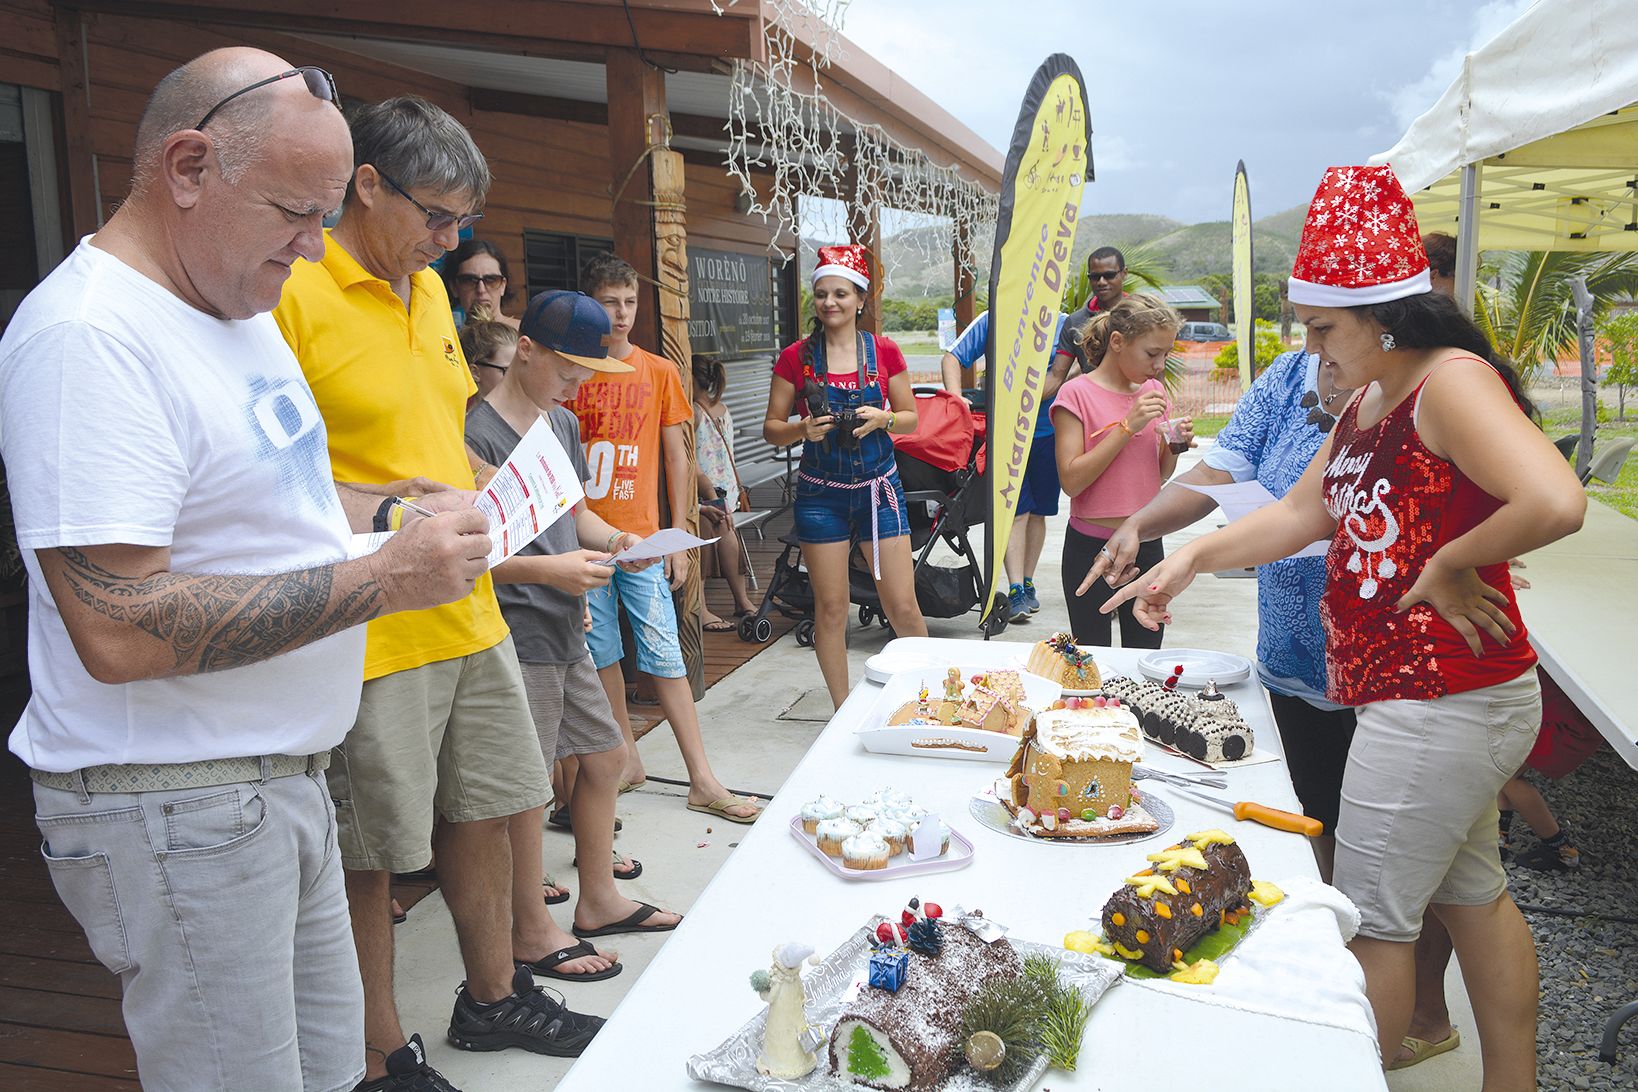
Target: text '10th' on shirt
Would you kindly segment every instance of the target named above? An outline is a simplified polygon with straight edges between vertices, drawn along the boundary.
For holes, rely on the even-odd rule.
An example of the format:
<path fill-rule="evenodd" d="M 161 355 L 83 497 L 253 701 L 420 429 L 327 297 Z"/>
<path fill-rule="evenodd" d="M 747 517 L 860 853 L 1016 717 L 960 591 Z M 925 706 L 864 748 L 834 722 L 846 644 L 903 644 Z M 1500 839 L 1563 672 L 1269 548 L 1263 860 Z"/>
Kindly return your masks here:
<path fill-rule="evenodd" d="M 633 366 L 632 373 L 600 373 L 582 383 L 576 398 L 566 405 L 579 420 L 590 478 L 584 490 L 591 510 L 613 527 L 646 538 L 660 529 L 660 494 L 664 456 L 662 434 L 665 427 L 693 422 L 693 411 L 675 364 L 633 345 L 624 362 Z"/>
<path fill-rule="evenodd" d="M 234 757 L 321 752 L 339 743 L 355 717 L 360 692 L 364 631 L 357 627 L 261 662 L 205 674 L 106 685 L 91 678 L 74 648 L 35 557 L 35 550 L 113 544 L 169 548 L 172 572 L 242 574 L 294 571 L 344 560 L 351 534 L 332 482 L 324 423 L 296 361 L 268 314 L 241 321 L 212 318 L 86 240 L 27 297 L 0 341 L 0 433 L 17 532 L 29 579 L 29 661 L 33 695 L 9 746 L 34 769 L 63 772 L 101 764 L 161 764 Z"/>

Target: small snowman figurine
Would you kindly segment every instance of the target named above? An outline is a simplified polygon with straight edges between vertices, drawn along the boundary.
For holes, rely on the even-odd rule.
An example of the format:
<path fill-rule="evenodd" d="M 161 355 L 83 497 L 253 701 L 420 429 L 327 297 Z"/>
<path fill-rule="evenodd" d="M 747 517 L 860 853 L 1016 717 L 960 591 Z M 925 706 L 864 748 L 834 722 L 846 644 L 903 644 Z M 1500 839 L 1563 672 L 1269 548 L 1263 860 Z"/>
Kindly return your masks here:
<path fill-rule="evenodd" d="M 812 946 L 786 942 L 773 950 L 771 964 L 767 971 L 758 971 L 751 976 L 752 987 L 769 1006 L 761 1051 L 755 1064 L 759 1073 L 781 1079 L 794 1079 L 810 1073 L 817 1064 L 817 1055 L 802 1043 L 809 1029 L 805 1014 L 806 993 L 801 973 L 804 961 L 815 962 Z"/>

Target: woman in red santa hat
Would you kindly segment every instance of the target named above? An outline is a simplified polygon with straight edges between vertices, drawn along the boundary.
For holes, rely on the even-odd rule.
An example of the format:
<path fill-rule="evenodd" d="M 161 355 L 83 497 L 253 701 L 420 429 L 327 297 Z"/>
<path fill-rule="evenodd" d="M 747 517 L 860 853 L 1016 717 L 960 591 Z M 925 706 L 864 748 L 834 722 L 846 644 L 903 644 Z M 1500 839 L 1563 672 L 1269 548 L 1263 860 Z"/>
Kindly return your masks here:
<path fill-rule="evenodd" d="M 1568 465 L 1535 424 L 1514 372 L 1450 298 L 1433 293 L 1413 209 L 1390 167 L 1331 167 L 1310 206 L 1288 294 L 1307 330 L 1307 347 L 1353 396 L 1307 472 L 1284 499 L 1190 544 L 1130 584 L 1102 609 L 1135 597 L 1137 615 L 1151 626 L 1169 619 L 1170 602 L 1200 573 L 1272 561 L 1320 538 L 1330 539 L 1322 614 L 1326 627 L 1329 700 L 1358 708 L 1336 833 L 1335 884 L 1357 904 L 1363 920 L 1351 947 L 1364 968 L 1384 1058 L 1394 1059 L 1411 1018 L 1414 946 L 1428 909 L 1446 926 L 1454 942 L 1479 1029 L 1486 1090 L 1535 1089 L 1536 957 L 1528 926 L 1508 895 L 1496 841 L 1496 792 L 1523 762 L 1540 727 L 1541 703 L 1533 653 L 1517 609 L 1506 561 L 1578 530 L 1586 499 Z"/>
<path fill-rule="evenodd" d="M 914 400 L 903 355 L 893 342 L 858 328 L 869 299 L 872 257 L 863 245 L 820 247 L 812 281 L 815 318 L 810 336 L 783 349 L 774 367 L 763 436 L 774 445 L 804 444 L 793 516 L 814 597 L 814 641 L 822 673 L 834 704 L 839 707 L 849 692 L 845 637 L 849 605 L 849 554 L 851 542 L 869 539 L 871 567 L 883 609 L 897 636 L 925 636 L 927 631 L 915 597 L 906 503 L 896 468 L 890 434 L 910 434 L 916 427 Z M 802 419 L 789 421 L 794 407 Z"/>

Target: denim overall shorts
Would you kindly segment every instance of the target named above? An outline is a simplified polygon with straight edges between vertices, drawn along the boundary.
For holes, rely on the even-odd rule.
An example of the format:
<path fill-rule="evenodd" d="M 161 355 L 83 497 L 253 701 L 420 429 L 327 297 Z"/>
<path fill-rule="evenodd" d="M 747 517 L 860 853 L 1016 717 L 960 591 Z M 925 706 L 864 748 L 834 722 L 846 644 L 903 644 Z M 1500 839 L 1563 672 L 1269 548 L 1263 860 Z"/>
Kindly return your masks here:
<path fill-rule="evenodd" d="M 842 541 L 862 541 L 867 531 L 872 543 L 872 570 L 879 580 L 879 539 L 909 534 L 905 497 L 897 472 L 892 441 L 885 430 L 876 430 L 861 438 L 855 447 L 845 447 L 834 432 L 821 441 L 804 443 L 793 515 L 799 542 L 818 544 Z M 807 375 L 825 386 L 831 414 L 866 406 L 884 408 L 883 393 L 877 381 L 877 354 L 874 336 L 860 332 L 858 357 L 863 378 L 857 390 L 840 389 L 828 383 L 823 338 L 816 339 Z"/>

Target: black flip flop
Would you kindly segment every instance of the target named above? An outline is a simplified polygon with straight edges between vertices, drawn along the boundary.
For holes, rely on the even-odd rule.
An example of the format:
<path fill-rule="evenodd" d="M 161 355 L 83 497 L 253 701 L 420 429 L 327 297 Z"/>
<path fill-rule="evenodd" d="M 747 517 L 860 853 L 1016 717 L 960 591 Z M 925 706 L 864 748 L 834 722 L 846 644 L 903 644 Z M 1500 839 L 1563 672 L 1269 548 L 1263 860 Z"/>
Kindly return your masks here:
<path fill-rule="evenodd" d="M 593 945 L 583 940 L 574 946 L 553 952 L 537 961 L 515 961 L 518 966 L 528 968 L 533 975 L 567 981 L 593 982 L 609 979 L 619 974 L 624 966 L 616 961 L 605 970 L 593 973 L 572 973 L 558 971 L 556 968 L 569 961 L 597 954 Z"/>
<path fill-rule="evenodd" d="M 568 901 L 572 898 L 572 892 L 566 890 L 556 895 L 544 894 L 544 903 L 549 906 L 562 904 Z M 543 883 L 543 889 L 548 885 Z"/>
<path fill-rule="evenodd" d="M 640 924 L 661 911 L 658 907 L 645 903 L 638 903 L 639 909 L 626 918 L 611 924 L 589 929 L 583 928 L 576 924 L 571 927 L 575 936 L 585 939 L 625 933 L 656 933 L 674 930 L 679 923 L 651 926 L 644 926 Z"/>
<path fill-rule="evenodd" d="M 618 880 L 633 880 L 642 875 L 643 865 L 638 859 L 621 857 L 622 861 L 630 865 L 630 870 L 623 873 L 617 870 L 613 871 L 613 877 Z M 571 867 L 578 867 L 577 858 L 571 861 Z"/>
<path fill-rule="evenodd" d="M 702 632 L 711 633 L 736 633 L 738 627 L 736 622 L 725 619 L 719 619 L 715 622 L 702 624 Z"/>
<path fill-rule="evenodd" d="M 546 821 L 548 825 L 566 832 L 572 832 L 572 821 L 569 809 L 565 807 L 550 813 Z M 623 822 L 617 816 L 614 821 L 613 829 L 616 834 L 623 830 Z"/>

